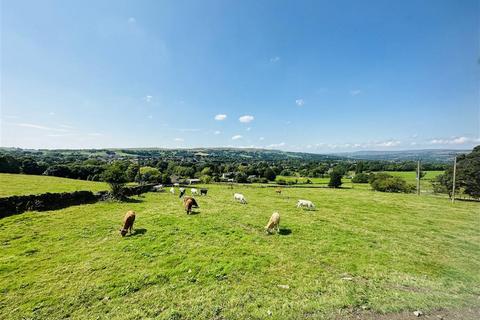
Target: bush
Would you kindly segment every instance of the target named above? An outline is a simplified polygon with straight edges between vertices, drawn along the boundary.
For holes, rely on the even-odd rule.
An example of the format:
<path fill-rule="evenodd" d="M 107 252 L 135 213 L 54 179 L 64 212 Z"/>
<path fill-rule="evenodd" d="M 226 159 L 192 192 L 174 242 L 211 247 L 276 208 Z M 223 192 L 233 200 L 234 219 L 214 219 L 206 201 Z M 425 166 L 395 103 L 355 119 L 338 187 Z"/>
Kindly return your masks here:
<path fill-rule="evenodd" d="M 277 179 L 276 182 L 277 184 L 281 185 L 285 185 L 288 183 L 283 179 Z"/>
<path fill-rule="evenodd" d="M 384 192 L 398 192 L 409 193 L 414 191 L 415 187 L 411 185 L 407 184 L 407 183 L 404 179 L 384 173 L 379 173 L 374 175 L 374 176 L 371 180 L 371 185 L 374 190 Z"/>
<path fill-rule="evenodd" d="M 339 170 L 335 170 L 335 168 L 330 174 L 330 180 L 328 184 L 329 187 L 337 188 L 341 186 L 342 185 L 342 181 L 341 181 L 343 174 Z"/>
<path fill-rule="evenodd" d="M 365 173 L 358 173 L 352 178 L 352 182 L 355 183 L 368 183 L 369 181 L 369 175 Z"/>

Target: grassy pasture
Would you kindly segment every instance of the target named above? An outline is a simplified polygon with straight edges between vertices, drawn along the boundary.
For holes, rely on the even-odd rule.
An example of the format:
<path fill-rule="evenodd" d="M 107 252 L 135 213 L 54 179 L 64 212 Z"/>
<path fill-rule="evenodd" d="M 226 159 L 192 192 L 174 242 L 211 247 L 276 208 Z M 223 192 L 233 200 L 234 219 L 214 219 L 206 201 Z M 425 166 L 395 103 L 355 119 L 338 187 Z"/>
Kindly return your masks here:
<path fill-rule="evenodd" d="M 368 309 L 376 313 L 479 306 L 480 285 L 480 224 L 478 203 L 458 202 L 453 205 L 446 199 L 436 197 L 380 193 L 362 189 L 327 189 L 285 188 L 280 196 L 271 188 L 237 186 L 232 190 L 225 186 L 210 185 L 208 197 L 197 197 L 200 207 L 193 216 L 185 214 L 178 198 L 167 193 L 149 193 L 128 203 L 107 202 L 71 207 L 57 211 L 29 212 L 0 220 L 0 244 L 3 252 L 0 258 L 0 319 L 61 319 L 69 317 L 77 319 L 185 319 L 264 319 L 327 319 L 356 310 Z M 123 216 L 130 208 L 137 212 L 136 233 L 122 239 L 118 233 Z M 268 236 L 262 230 L 274 209 L 281 213 L 281 234 Z M 310 211 L 295 208 L 296 199 L 312 199 L 318 210 Z M 233 191 L 244 193 L 249 203 L 244 206 L 232 200 Z"/>
<path fill-rule="evenodd" d="M 110 189 L 106 183 L 71 179 L 47 176 L 26 175 L 20 174 L 12 174 L 0 173 L 0 197 L 4 197 L 16 195 L 22 195 L 37 194 L 49 192 L 53 193 L 62 192 L 70 192 L 83 190 L 92 191 L 100 191 Z"/>

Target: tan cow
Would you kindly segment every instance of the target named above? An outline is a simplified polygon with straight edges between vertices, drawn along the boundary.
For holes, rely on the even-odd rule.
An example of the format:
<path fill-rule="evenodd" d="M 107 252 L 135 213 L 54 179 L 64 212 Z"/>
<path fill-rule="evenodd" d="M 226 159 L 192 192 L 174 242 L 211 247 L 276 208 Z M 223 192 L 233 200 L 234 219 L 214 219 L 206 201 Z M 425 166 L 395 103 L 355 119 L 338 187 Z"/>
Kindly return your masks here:
<path fill-rule="evenodd" d="M 274 212 L 270 218 L 266 226 L 265 227 L 266 232 L 270 234 L 272 230 L 276 230 L 277 233 L 279 233 L 280 216 L 278 212 Z"/>
<path fill-rule="evenodd" d="M 123 219 L 124 225 L 122 229 L 120 229 L 120 232 L 123 237 L 124 236 L 126 235 L 128 231 L 132 234 L 132 230 L 136 216 L 135 212 L 133 211 L 128 211 L 124 217 L 124 221 Z"/>

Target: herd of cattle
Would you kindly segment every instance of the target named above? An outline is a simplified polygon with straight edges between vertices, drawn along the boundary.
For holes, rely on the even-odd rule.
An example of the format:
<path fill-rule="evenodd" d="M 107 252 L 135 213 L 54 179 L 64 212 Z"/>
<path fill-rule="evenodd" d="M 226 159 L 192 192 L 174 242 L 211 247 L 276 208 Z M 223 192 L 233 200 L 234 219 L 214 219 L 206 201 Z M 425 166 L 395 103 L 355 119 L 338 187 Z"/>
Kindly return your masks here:
<path fill-rule="evenodd" d="M 183 198 L 183 205 L 187 214 L 192 214 L 192 208 L 199 208 L 198 204 L 193 196 L 194 195 L 206 196 L 209 189 L 202 188 L 199 190 L 196 188 L 190 188 L 191 196 L 185 195 L 187 189 L 180 187 L 179 190 L 179 198 Z M 136 215 L 134 211 L 128 211 L 124 217 L 123 224 L 123 228 L 119 230 L 121 235 L 125 236 L 129 231 L 131 234 Z M 274 212 L 265 227 L 265 231 L 270 234 L 273 231 L 279 232 L 280 219 L 280 215 L 278 212 Z M 311 201 L 299 199 L 297 202 L 296 208 L 302 208 L 315 209 L 315 205 Z M 247 201 L 244 195 L 240 193 L 234 193 L 233 198 L 236 201 L 242 204 L 247 204 Z M 175 188 L 173 186 L 170 190 L 171 195 L 175 195 Z M 276 189 L 276 194 L 281 194 L 281 189 Z"/>

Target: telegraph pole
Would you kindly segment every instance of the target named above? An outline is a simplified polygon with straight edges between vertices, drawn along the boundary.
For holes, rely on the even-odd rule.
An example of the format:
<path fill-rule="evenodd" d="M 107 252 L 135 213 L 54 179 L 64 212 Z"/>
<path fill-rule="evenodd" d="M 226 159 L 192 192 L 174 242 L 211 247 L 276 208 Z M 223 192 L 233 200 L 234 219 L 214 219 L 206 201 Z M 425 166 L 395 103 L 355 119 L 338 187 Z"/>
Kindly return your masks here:
<path fill-rule="evenodd" d="M 455 192 L 456 176 L 456 170 L 457 156 L 455 156 L 454 161 L 453 174 L 453 178 L 452 195 L 452 203 L 454 203 L 455 199 Z"/>
<path fill-rule="evenodd" d="M 420 195 L 420 160 L 418 160 L 417 163 L 417 195 Z"/>

